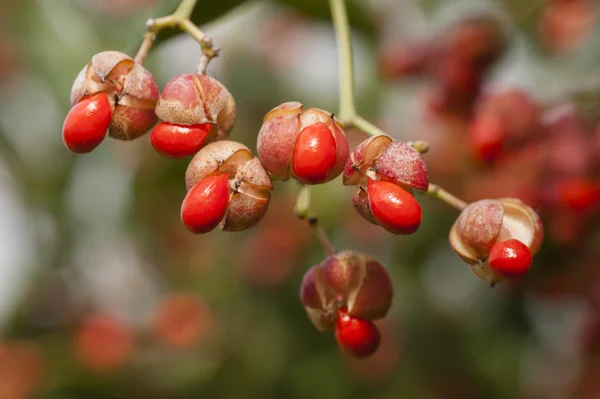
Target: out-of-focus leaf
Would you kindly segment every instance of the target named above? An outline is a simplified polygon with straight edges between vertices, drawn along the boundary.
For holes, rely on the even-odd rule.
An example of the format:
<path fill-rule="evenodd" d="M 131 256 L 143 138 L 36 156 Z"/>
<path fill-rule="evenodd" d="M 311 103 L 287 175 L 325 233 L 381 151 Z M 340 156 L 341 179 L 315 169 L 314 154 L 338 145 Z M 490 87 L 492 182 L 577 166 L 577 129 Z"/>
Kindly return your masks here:
<path fill-rule="evenodd" d="M 372 16 L 366 9 L 353 0 L 346 0 L 347 11 L 350 25 L 369 37 L 375 37 L 377 33 L 376 25 Z M 330 20 L 331 17 L 329 9 L 328 2 L 324 0 L 276 0 L 277 3 L 290 7 L 308 16 L 326 20 Z"/>

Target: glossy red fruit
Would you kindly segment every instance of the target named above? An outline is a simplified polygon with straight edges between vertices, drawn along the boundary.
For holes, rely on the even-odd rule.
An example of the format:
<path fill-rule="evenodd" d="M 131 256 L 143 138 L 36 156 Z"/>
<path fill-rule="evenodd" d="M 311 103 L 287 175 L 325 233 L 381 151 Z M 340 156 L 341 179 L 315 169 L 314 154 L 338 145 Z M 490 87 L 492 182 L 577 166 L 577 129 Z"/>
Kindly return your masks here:
<path fill-rule="evenodd" d="M 202 147 L 210 130 L 211 124 L 203 124 L 187 126 L 185 125 L 172 124 L 167 122 L 160 122 L 152 131 L 150 137 L 150 142 L 152 146 L 159 154 L 171 157 L 183 157 L 193 155 Z"/>
<path fill-rule="evenodd" d="M 379 224 L 387 230 L 395 234 L 407 235 L 416 232 L 421 223 L 422 217 L 422 211 L 419 204 L 413 195 L 398 185 L 388 181 L 374 181 L 369 179 L 367 187 L 370 208 L 374 218 Z"/>
<path fill-rule="evenodd" d="M 490 268 L 510 277 L 518 277 L 524 275 L 530 268 L 532 261 L 531 253 L 528 247 L 520 241 L 515 239 L 511 239 L 503 242 L 498 242 L 494 244 L 490 252 L 489 259 Z"/>
<path fill-rule="evenodd" d="M 336 327 L 335 333 L 338 344 L 343 351 L 353 356 L 362 358 L 367 357 L 376 352 L 380 344 L 380 332 L 373 322 L 367 319 L 354 316 L 344 312 L 340 312 Z"/>
<path fill-rule="evenodd" d="M 72 107 L 65 119 L 63 126 L 63 140 L 68 149 L 73 152 L 78 154 L 89 153 L 94 149 L 102 142 L 106 135 L 111 122 L 112 112 L 108 97 L 106 93 L 100 93 L 83 99 Z"/>
<path fill-rule="evenodd" d="M 195 184 L 188 192 L 182 204 L 181 213 L 181 218 L 187 229 L 194 233 L 207 233 L 217 227 L 226 214 L 229 202 L 229 195 L 228 178 L 227 174 L 219 174 L 221 175 L 208 177 Z"/>
<path fill-rule="evenodd" d="M 335 140 L 329 129 L 329 127 L 323 123 L 316 123 L 305 128 L 297 135 L 292 161 L 293 169 L 296 176 L 301 182 L 311 184 L 319 184 L 326 180 L 329 173 L 336 163 L 336 145 Z"/>

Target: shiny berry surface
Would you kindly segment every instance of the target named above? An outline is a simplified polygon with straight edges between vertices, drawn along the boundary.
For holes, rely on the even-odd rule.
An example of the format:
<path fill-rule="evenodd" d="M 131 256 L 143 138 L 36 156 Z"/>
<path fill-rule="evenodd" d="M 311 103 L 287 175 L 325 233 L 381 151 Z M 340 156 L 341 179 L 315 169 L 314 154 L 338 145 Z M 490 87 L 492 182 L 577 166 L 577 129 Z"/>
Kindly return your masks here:
<path fill-rule="evenodd" d="M 173 124 L 166 122 L 161 122 L 153 129 L 149 139 L 152 146 L 159 154 L 171 157 L 183 157 L 193 155 L 201 148 L 205 141 L 211 125 L 209 124 L 202 124 L 189 126 Z"/>
<path fill-rule="evenodd" d="M 208 177 L 195 184 L 188 192 L 182 204 L 181 213 L 181 219 L 184 224 L 191 232 L 200 234 L 209 232 L 217 227 L 226 214 L 229 202 L 229 195 L 228 178 L 226 174 Z"/>
<path fill-rule="evenodd" d="M 411 234 L 417 231 L 421 223 L 422 217 L 422 210 L 419 204 L 412 194 L 396 184 L 388 181 L 377 181 L 369 180 L 367 187 L 370 208 L 374 218 L 381 226 L 392 233 L 406 235 Z"/>
<path fill-rule="evenodd" d="M 334 166 L 336 162 L 336 145 L 335 140 L 329 128 L 323 123 L 315 123 L 305 128 L 298 134 L 295 145 L 292 161 L 293 171 L 296 177 L 302 182 L 308 184 L 318 184 L 326 181 L 328 174 Z"/>
<path fill-rule="evenodd" d="M 356 357 L 362 358 L 370 356 L 377 351 L 380 343 L 380 332 L 373 322 L 369 320 L 351 315 L 347 313 L 340 312 L 335 331 L 336 339 L 341 349 L 346 353 Z"/>
<path fill-rule="evenodd" d="M 513 239 L 495 243 L 490 252 L 489 259 L 489 263 L 491 268 L 509 277 L 518 277 L 524 275 L 530 268 L 532 261 L 532 257 L 529 248 L 519 240 Z"/>
<path fill-rule="evenodd" d="M 67 148 L 71 151 L 79 154 L 88 153 L 95 149 L 104 139 L 111 122 L 112 110 L 106 93 L 100 93 L 83 99 L 72 107 L 65 119 L 63 127 L 63 140 Z"/>

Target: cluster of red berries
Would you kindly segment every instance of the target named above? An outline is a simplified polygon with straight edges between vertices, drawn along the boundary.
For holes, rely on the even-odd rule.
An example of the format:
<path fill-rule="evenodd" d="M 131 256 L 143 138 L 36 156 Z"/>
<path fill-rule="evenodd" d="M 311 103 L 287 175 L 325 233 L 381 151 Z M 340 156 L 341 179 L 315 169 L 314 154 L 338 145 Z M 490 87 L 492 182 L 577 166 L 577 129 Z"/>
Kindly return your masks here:
<path fill-rule="evenodd" d="M 596 24 L 600 15 L 597 4 L 592 0 L 546 0 L 538 21 L 538 31 L 540 39 L 548 50 L 555 53 L 564 54 L 578 49 L 590 38 Z"/>
<path fill-rule="evenodd" d="M 217 80 L 202 74 L 185 74 L 173 78 L 160 94 L 151 74 L 124 53 L 104 52 L 96 55 L 77 77 L 72 90 L 72 108 L 64 122 L 63 135 L 66 146 L 75 153 L 87 153 L 97 147 L 107 134 L 113 138 L 131 140 L 141 136 L 160 120 L 150 133 L 150 143 L 159 154 L 171 157 L 192 156 L 185 177 L 187 192 L 181 207 L 181 220 L 189 231 L 199 234 L 208 233 L 218 226 L 225 231 L 241 231 L 256 225 L 266 214 L 271 196 L 272 178 L 287 180 L 291 178 L 308 185 L 324 184 L 343 174 L 343 185 L 359 187 L 353 202 L 359 214 L 369 221 L 394 234 L 414 234 L 421 224 L 422 210 L 412 191 L 427 191 L 429 186 L 427 168 L 421 154 L 412 146 L 383 135 L 368 138 L 351 152 L 342 125 L 331 112 L 313 108 L 306 109 L 298 102 L 283 103 L 266 114 L 257 138 L 257 157 L 244 145 L 227 139 L 235 124 L 236 106 L 231 93 Z M 379 331 L 372 321 L 386 316 L 392 301 L 393 290 L 391 281 L 384 267 L 368 256 L 349 251 L 336 253 L 308 271 L 302 284 L 301 298 L 309 316 L 319 330 L 335 330 L 339 345 L 346 352 L 359 357 L 371 355 L 379 346 Z M 474 203 L 461 214 L 450 236 L 455 249 L 472 267 L 476 274 L 493 284 L 505 278 L 522 275 L 528 269 L 541 241 L 541 226 L 534 212 L 516 199 Z M 477 47 L 468 51 L 454 43 L 450 57 L 482 67 L 497 57 Z M 480 21 L 472 27 L 479 33 Z"/>
<path fill-rule="evenodd" d="M 568 103 L 544 107 L 522 91 L 514 89 L 481 98 L 469 129 L 469 137 L 474 156 L 491 167 L 485 177 L 491 182 L 501 180 L 507 173 L 512 180 L 514 172 L 520 175 L 520 183 L 512 194 L 526 201 L 537 209 L 549 221 L 551 237 L 557 242 L 567 244 L 578 242 L 600 213 L 600 181 L 597 172 L 600 162 L 600 129 L 596 123 L 583 116 L 574 105 Z"/>
<path fill-rule="evenodd" d="M 123 366 L 133 357 L 136 345 L 136 335 L 140 335 L 131 326 L 121 319 L 106 313 L 96 312 L 84 317 L 75 332 L 74 341 L 74 351 L 78 361 L 93 371 L 98 372 L 107 372 Z M 189 349 L 205 338 L 213 327 L 213 318 L 209 308 L 198 297 L 185 293 L 174 293 L 166 296 L 157 304 L 150 327 L 151 334 L 155 340 L 170 347 L 178 349 Z"/>
<path fill-rule="evenodd" d="M 380 58 L 380 66 L 383 74 L 390 78 L 401 78 L 425 75 L 437 83 L 437 91 L 433 93 L 430 106 L 437 112 L 456 114 L 462 116 L 468 116 L 479 93 L 490 67 L 504 54 L 507 46 L 507 33 L 501 23 L 495 18 L 481 15 L 462 20 L 451 28 L 440 37 L 428 38 L 419 43 L 405 47 L 399 47 L 391 41 L 382 47 Z"/>

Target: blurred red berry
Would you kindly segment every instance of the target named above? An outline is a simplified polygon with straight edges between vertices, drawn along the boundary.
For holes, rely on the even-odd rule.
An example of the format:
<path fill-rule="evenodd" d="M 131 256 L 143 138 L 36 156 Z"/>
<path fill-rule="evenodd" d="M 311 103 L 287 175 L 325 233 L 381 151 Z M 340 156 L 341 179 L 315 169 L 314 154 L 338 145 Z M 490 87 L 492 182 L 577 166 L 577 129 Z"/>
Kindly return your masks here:
<path fill-rule="evenodd" d="M 37 345 L 33 342 L 19 341 L 0 341 L 0 399 L 26 399 L 31 397 L 31 393 L 40 382 L 43 377 L 45 370 L 45 361 L 41 352 Z"/>
<path fill-rule="evenodd" d="M 107 314 L 95 314 L 85 318 L 75 332 L 74 343 L 75 352 L 80 362 L 87 367 L 95 371 L 104 372 L 113 370 L 121 366 L 129 360 L 133 354 L 134 348 L 133 335 L 126 324 L 119 320 Z"/>
<path fill-rule="evenodd" d="M 173 293 L 163 298 L 157 307 L 154 319 L 154 328 L 157 338 L 170 346 L 178 348 L 187 348 L 193 346 L 206 337 L 213 327 L 213 318 L 211 313 L 207 306 L 200 299 L 189 294 L 181 293 Z"/>

